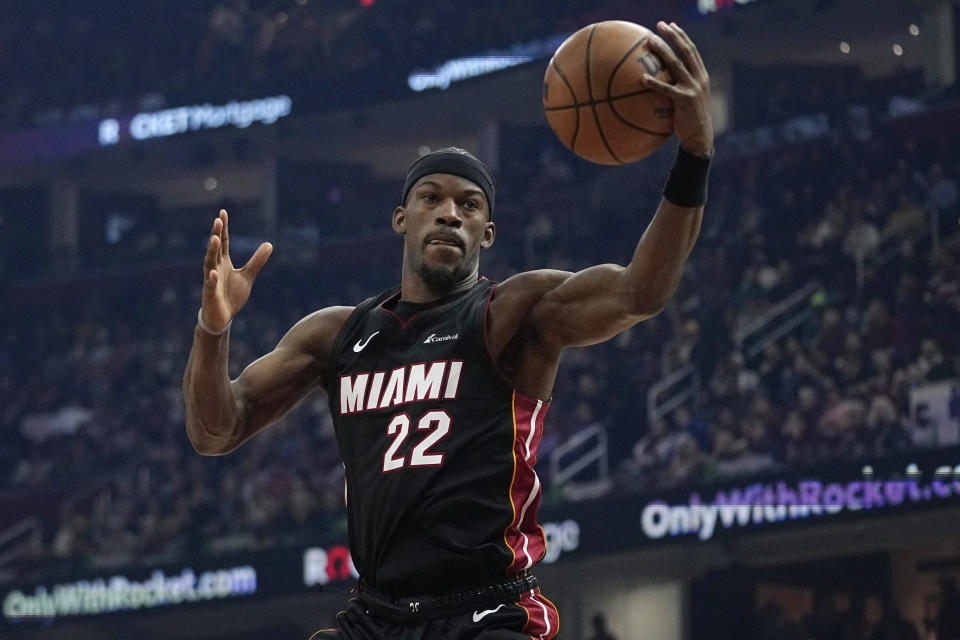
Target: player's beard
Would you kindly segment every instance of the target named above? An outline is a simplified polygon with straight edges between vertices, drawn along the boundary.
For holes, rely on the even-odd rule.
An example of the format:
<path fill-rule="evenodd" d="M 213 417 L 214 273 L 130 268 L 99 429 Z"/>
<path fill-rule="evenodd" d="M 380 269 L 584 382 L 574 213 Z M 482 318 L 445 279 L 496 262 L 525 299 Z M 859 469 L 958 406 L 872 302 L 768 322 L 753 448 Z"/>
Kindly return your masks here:
<path fill-rule="evenodd" d="M 469 276 L 474 270 L 476 263 L 476 256 L 472 256 L 454 265 L 431 265 L 422 260 L 416 270 L 418 274 L 427 286 L 434 292 L 441 293 L 449 290 Z"/>

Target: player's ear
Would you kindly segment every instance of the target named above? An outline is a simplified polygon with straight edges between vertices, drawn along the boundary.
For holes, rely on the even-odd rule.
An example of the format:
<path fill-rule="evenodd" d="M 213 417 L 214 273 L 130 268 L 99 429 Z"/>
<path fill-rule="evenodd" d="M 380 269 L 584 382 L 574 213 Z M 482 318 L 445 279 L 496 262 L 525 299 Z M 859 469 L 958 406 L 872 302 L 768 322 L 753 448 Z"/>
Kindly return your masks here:
<path fill-rule="evenodd" d="M 492 221 L 486 223 L 480 244 L 481 248 L 486 249 L 493 245 L 496 233 L 496 225 Z"/>
<path fill-rule="evenodd" d="M 392 222 L 392 226 L 395 232 L 401 235 L 404 235 L 406 231 L 405 226 L 405 208 L 402 206 L 398 206 L 393 213 Z"/>

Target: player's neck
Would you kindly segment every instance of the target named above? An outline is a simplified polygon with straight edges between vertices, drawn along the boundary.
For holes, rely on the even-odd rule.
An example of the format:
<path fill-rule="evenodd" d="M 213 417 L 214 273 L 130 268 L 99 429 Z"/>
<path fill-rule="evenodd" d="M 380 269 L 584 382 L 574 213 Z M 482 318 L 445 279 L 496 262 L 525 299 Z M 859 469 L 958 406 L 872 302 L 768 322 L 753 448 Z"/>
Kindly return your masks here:
<path fill-rule="evenodd" d="M 436 290 L 432 288 L 417 274 L 411 270 L 405 269 L 402 275 L 400 301 L 417 303 L 430 302 L 466 291 L 475 285 L 478 279 L 478 273 L 476 269 L 467 276 L 444 290 Z"/>

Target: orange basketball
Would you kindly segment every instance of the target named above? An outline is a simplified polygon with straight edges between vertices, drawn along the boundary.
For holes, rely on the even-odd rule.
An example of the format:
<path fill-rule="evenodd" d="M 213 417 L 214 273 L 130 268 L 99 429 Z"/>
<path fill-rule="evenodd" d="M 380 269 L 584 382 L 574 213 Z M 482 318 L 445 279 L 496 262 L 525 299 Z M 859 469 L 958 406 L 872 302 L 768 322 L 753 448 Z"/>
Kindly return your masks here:
<path fill-rule="evenodd" d="M 543 99 L 544 110 L 551 127 L 562 142 L 576 154 L 590 161 L 607 165 L 630 163 L 646 157 L 663 145 L 673 132 L 673 105 L 670 99 L 645 87 L 641 79 L 645 73 L 667 82 L 673 82 L 660 59 L 648 49 L 648 40 L 654 34 L 644 26 L 624 21 L 605 21 L 589 25 L 574 33 L 561 44 L 550 61 L 544 78 Z"/>

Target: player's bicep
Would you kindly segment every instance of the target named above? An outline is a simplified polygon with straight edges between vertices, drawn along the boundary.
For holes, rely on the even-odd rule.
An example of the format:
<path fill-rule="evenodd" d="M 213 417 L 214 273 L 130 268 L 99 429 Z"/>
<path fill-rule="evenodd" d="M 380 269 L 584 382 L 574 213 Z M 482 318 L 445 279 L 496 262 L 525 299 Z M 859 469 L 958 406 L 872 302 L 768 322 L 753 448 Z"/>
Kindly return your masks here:
<path fill-rule="evenodd" d="M 249 364 L 232 383 L 237 401 L 245 438 L 274 422 L 291 410 L 300 400 L 316 387 L 323 387 L 323 377 L 335 337 L 351 309 L 346 307 L 336 307 L 322 310 L 308 316 L 296 324 L 280 341 L 275 349 Z"/>
<path fill-rule="evenodd" d="M 233 383 L 245 411 L 249 412 L 262 407 L 297 399 L 308 389 L 315 384 L 318 375 L 316 357 L 288 346 L 278 345 L 275 349 L 249 364 Z"/>
<path fill-rule="evenodd" d="M 606 340 L 652 315 L 644 311 L 637 301 L 642 298 L 642 293 L 633 290 L 625 276 L 625 268 L 613 263 L 594 266 L 569 275 L 552 288 L 545 292 L 532 311 L 530 317 L 541 340 L 559 348 L 592 345 Z"/>

